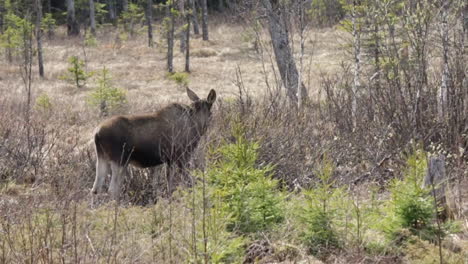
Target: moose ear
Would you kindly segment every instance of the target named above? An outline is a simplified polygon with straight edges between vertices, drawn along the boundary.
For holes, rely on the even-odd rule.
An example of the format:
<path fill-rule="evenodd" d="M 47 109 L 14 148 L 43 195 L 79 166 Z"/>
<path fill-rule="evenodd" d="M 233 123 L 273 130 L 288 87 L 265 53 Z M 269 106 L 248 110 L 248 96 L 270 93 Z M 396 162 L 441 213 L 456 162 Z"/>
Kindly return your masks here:
<path fill-rule="evenodd" d="M 211 89 L 209 93 L 207 98 L 207 102 L 210 104 L 213 104 L 216 99 L 216 94 L 215 90 Z"/>
<path fill-rule="evenodd" d="M 196 95 L 196 93 L 192 91 L 192 90 L 187 87 L 186 89 L 188 97 L 193 101 L 197 101 L 201 99 Z"/>

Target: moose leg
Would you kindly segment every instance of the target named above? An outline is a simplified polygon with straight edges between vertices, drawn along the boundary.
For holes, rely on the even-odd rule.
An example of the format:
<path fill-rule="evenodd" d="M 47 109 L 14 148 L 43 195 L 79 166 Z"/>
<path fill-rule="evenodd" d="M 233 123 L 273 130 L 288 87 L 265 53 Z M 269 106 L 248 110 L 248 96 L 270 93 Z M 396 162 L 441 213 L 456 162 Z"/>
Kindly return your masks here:
<path fill-rule="evenodd" d="M 109 188 L 109 192 L 114 200 L 118 200 L 120 195 L 122 180 L 122 173 L 124 168 L 117 163 L 113 162 L 111 162 L 112 176 Z"/>
<path fill-rule="evenodd" d="M 182 183 L 186 183 L 186 186 L 190 187 L 194 186 L 193 178 L 190 173 L 191 166 L 190 165 L 190 159 L 188 155 L 186 154 L 178 159 L 176 163 L 178 171 Z"/>
<path fill-rule="evenodd" d="M 93 185 L 92 192 L 94 194 L 96 194 L 102 191 L 102 187 L 104 183 L 105 178 L 109 173 L 109 166 L 108 161 L 98 156 L 97 158 L 96 165 L 96 174 L 95 181 Z"/>
<path fill-rule="evenodd" d="M 165 174 L 167 185 L 167 194 L 170 199 L 173 191 L 173 176 L 174 170 L 173 165 L 169 164 L 166 164 L 165 169 Z"/>

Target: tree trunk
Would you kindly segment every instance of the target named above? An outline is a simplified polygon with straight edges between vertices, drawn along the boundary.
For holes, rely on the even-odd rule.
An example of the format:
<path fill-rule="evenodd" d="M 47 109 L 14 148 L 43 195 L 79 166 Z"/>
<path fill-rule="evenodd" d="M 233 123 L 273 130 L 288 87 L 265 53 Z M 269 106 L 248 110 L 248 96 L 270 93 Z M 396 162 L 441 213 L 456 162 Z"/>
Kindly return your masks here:
<path fill-rule="evenodd" d="M 148 31 L 148 45 L 149 47 L 153 47 L 153 36 L 152 21 L 153 17 L 152 16 L 153 0 L 147 0 L 147 5 L 146 16 Z"/>
<path fill-rule="evenodd" d="M 1 4 L 0 2 L 0 34 L 3 34 L 4 30 L 4 15 L 6 12 L 3 1 Z"/>
<path fill-rule="evenodd" d="M 300 86 L 302 85 L 303 62 L 305 50 L 305 42 L 304 33 L 306 29 L 306 27 L 304 15 L 304 2 L 300 1 L 302 2 L 299 5 L 299 24 L 300 46 L 300 53 L 299 62 L 298 83 L 297 90 L 298 104 L 298 108 L 301 109 L 303 100 L 302 99 L 302 90 Z"/>
<path fill-rule="evenodd" d="M 432 188 L 432 194 L 436 201 L 438 207 L 442 207 L 443 210 L 439 216 L 447 217 L 450 210 L 449 210 L 447 201 L 446 190 L 449 179 L 448 175 L 446 174 L 445 163 L 445 157 L 442 155 L 430 157 L 428 161 L 427 172 L 424 178 L 422 186 L 426 188 Z"/>
<path fill-rule="evenodd" d="M 238 3 L 233 3 L 229 0 L 226 0 L 226 4 L 227 8 L 231 10 L 235 10 L 237 7 L 236 8 L 237 4 Z"/>
<path fill-rule="evenodd" d="M 224 6 L 224 0 L 218 0 L 218 10 L 221 12 L 223 12 L 225 7 Z"/>
<path fill-rule="evenodd" d="M 447 202 L 446 189 L 448 179 L 445 172 L 445 159 L 443 155 L 438 156 L 440 157 L 431 157 L 428 162 L 428 168 L 426 176 L 423 185 L 425 185 L 431 189 L 433 198 L 434 206 L 434 212 L 436 216 L 437 230 L 441 231 L 441 220 L 444 221 L 452 215 L 449 207 Z M 443 259 L 442 248 L 442 238 L 440 232 L 437 232 L 437 236 L 439 252 L 439 263 L 444 263 Z M 439 209 L 441 206 L 443 209 L 441 212 Z"/>
<path fill-rule="evenodd" d="M 380 91 L 380 76 L 381 72 L 380 65 L 380 40 L 379 33 L 380 35 L 380 30 L 378 22 L 374 19 L 374 27 L 373 32 L 374 46 L 373 50 L 374 60 L 375 67 L 373 76 L 371 78 L 372 83 L 374 84 L 373 87 L 370 84 L 369 87 L 368 93 L 370 106 L 369 107 L 368 117 L 370 121 L 374 121 L 374 90 Z"/>
<path fill-rule="evenodd" d="M 130 32 L 130 36 L 133 36 L 133 25 L 129 25 L 128 20 L 126 19 L 122 19 L 123 21 L 123 25 L 126 32 Z M 126 0 L 121 0 L 122 8 L 122 12 L 127 14 L 129 6 L 128 5 L 128 1 Z M 134 22 L 129 22 L 132 23 Z"/>
<path fill-rule="evenodd" d="M 36 22 L 35 26 L 36 30 L 37 52 L 38 60 L 39 75 L 44 78 L 44 67 L 43 63 L 42 44 L 42 32 L 41 28 L 42 12 L 42 5 L 41 0 L 35 0 L 36 12 Z"/>
<path fill-rule="evenodd" d="M 54 35 L 54 27 L 53 25 L 49 25 L 48 28 L 47 32 L 47 36 L 49 40 L 53 39 Z M 52 12 L 51 0 L 48 0 L 46 1 L 47 5 L 47 13 L 51 14 Z"/>
<path fill-rule="evenodd" d="M 181 30 L 180 35 L 180 52 L 183 53 L 185 52 L 186 47 L 186 30 Z M 179 3 L 179 13 L 181 14 L 181 18 L 182 24 L 184 27 L 185 14 L 185 10 L 184 6 L 185 4 L 185 0 L 179 0 L 178 5 Z"/>
<path fill-rule="evenodd" d="M 127 12 L 128 10 L 128 0 L 122 0 L 122 8 L 124 12 Z"/>
<path fill-rule="evenodd" d="M 13 62 L 13 56 L 12 49 L 9 47 L 8 46 L 6 49 L 6 53 L 7 59 L 10 64 Z M 11 38 L 8 34 L 7 39 L 6 41 L 8 45 L 9 46 L 11 45 Z"/>
<path fill-rule="evenodd" d="M 187 25 L 185 33 L 186 33 L 186 39 L 185 37 L 186 42 L 185 53 L 185 70 L 186 72 L 190 72 L 190 25 L 191 17 L 190 12 L 187 12 L 186 17 Z"/>
<path fill-rule="evenodd" d="M 193 28 L 195 36 L 200 34 L 199 28 L 198 17 L 198 13 L 196 5 L 195 0 L 188 0 L 189 2 L 189 4 L 192 10 L 191 12 L 192 14 Z"/>
<path fill-rule="evenodd" d="M 466 38 L 468 35 L 468 4 L 464 1 L 461 10 L 462 13 L 460 17 L 462 25 L 460 41 L 461 53 L 464 58 L 466 55 L 466 51 L 465 44 Z M 464 72 L 462 80 L 462 88 L 465 93 L 464 109 L 464 113 L 468 113 L 468 77 L 466 72 Z"/>
<path fill-rule="evenodd" d="M 79 35 L 80 32 L 79 25 L 76 19 L 75 15 L 75 11 L 74 0 L 67 0 L 67 32 L 68 36 L 75 36 Z"/>
<path fill-rule="evenodd" d="M 439 121 L 446 122 L 448 117 L 447 106 L 448 108 L 448 95 L 450 87 L 450 77 L 448 56 L 449 50 L 448 44 L 449 39 L 448 32 L 448 23 L 447 21 L 449 4 L 447 0 L 443 0 L 440 16 L 441 14 L 441 20 L 440 27 L 442 39 L 443 59 L 443 67 L 441 79 L 441 85 L 439 90 L 438 101 L 438 113 Z"/>
<path fill-rule="evenodd" d="M 269 26 L 269 30 L 277 64 L 283 83 L 286 89 L 287 95 L 293 103 L 297 105 L 298 99 L 296 93 L 298 86 L 299 88 L 298 72 L 291 49 L 288 33 L 284 19 L 283 9 L 278 10 L 278 12 L 274 10 L 269 0 L 262 0 L 262 3 L 267 12 L 267 17 Z M 300 83 L 302 99 L 307 99 L 307 91 L 304 85 Z"/>
<path fill-rule="evenodd" d="M 169 73 L 173 73 L 173 56 L 174 36 L 174 16 L 171 10 L 173 6 L 172 2 L 169 2 L 171 3 L 167 5 L 166 10 L 166 15 L 169 19 L 169 24 L 167 30 L 167 44 L 168 48 L 167 53 L 167 68 Z"/>
<path fill-rule="evenodd" d="M 357 122 L 357 102 L 358 94 L 360 89 L 361 55 L 361 34 L 357 19 L 356 2 L 357 1 L 353 1 L 352 18 L 352 29 L 354 52 L 354 65 L 353 74 L 354 76 L 352 90 L 352 97 L 351 114 L 352 118 L 353 130 L 356 126 Z"/>
<path fill-rule="evenodd" d="M 208 31 L 208 15 L 207 4 L 207 0 L 201 0 L 202 12 L 202 37 L 205 41 L 209 40 Z"/>
<path fill-rule="evenodd" d="M 96 36 L 96 26 L 95 15 L 95 11 L 94 0 L 89 0 L 90 20 L 90 22 L 91 32 L 93 36 Z"/>
<path fill-rule="evenodd" d="M 116 13 L 115 4 L 114 0 L 107 0 L 108 11 L 109 13 L 109 18 L 112 24 L 115 26 L 117 25 Z"/>

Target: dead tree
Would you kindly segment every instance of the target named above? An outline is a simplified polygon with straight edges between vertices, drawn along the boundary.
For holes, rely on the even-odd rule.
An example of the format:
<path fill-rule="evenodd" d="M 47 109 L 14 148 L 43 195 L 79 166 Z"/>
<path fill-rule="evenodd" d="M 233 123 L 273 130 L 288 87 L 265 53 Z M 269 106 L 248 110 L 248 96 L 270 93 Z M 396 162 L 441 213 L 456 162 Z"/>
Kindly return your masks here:
<path fill-rule="evenodd" d="M 429 158 L 428 165 L 428 170 L 423 182 L 423 187 L 430 188 L 433 184 L 435 187 L 435 195 L 438 201 L 441 201 L 445 199 L 445 189 L 447 182 L 447 177 L 445 169 L 445 159 L 443 155 L 438 156 L 434 156 Z"/>
<path fill-rule="evenodd" d="M 288 31 L 285 16 L 285 9 L 281 8 L 281 4 L 277 4 L 277 8 L 273 8 L 270 0 L 262 0 L 263 7 L 265 8 L 269 27 L 269 31 L 278 68 L 283 84 L 286 89 L 287 96 L 290 98 L 293 103 L 297 105 L 298 99 L 296 92 L 300 86 L 301 95 L 303 100 L 307 98 L 307 91 L 302 83 L 299 83 L 299 75 L 293 55 L 291 50 Z"/>
<path fill-rule="evenodd" d="M 437 218 L 437 224 L 438 230 L 437 234 L 439 249 L 440 263 L 443 263 L 442 254 L 442 248 L 441 225 L 441 221 L 445 220 L 448 216 L 450 211 L 447 205 L 446 189 L 447 185 L 447 181 L 445 169 L 445 159 L 443 155 L 436 157 L 430 157 L 428 164 L 428 169 L 423 185 L 424 187 L 428 187 L 431 189 L 434 200 L 434 207 L 436 212 Z M 442 206 L 443 210 L 442 213 L 438 211 L 439 206 Z"/>

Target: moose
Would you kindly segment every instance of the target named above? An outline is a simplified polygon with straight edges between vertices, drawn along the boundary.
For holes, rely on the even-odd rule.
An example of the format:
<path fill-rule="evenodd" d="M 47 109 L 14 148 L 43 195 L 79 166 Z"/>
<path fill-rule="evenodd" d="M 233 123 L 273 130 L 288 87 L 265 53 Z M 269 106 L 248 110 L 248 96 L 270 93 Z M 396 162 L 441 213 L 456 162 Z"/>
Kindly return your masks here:
<path fill-rule="evenodd" d="M 96 156 L 96 177 L 91 193 L 96 194 L 102 191 L 105 178 L 111 171 L 112 175 L 108 191 L 113 199 L 118 200 L 122 182 L 122 173 L 130 163 L 135 167 L 144 168 L 157 166 L 164 163 L 169 166 L 174 165 L 183 169 L 190 157 L 191 153 L 197 145 L 200 139 L 206 130 L 211 116 L 211 108 L 216 99 L 216 92 L 212 88 L 206 99 L 200 99 L 195 92 L 187 88 L 186 91 L 189 98 L 192 102 L 188 105 L 173 103 L 163 108 L 155 113 L 134 115 L 123 115 L 115 116 L 105 121 L 98 126 L 94 136 Z M 169 178 L 169 187 L 171 181 Z"/>

